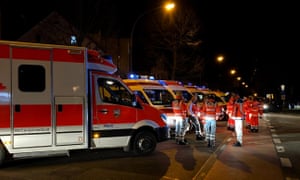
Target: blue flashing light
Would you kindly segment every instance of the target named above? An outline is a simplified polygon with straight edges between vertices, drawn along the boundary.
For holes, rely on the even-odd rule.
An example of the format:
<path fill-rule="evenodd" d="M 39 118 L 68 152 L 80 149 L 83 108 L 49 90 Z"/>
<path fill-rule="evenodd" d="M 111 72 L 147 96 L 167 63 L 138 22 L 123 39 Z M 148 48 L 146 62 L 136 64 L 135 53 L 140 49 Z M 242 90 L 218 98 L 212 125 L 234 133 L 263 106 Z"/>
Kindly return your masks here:
<path fill-rule="evenodd" d="M 183 86 L 183 83 L 180 81 L 178 81 L 178 84 Z"/>
<path fill-rule="evenodd" d="M 139 79 L 139 75 L 135 74 L 129 74 L 128 78 L 131 79 Z"/>
<path fill-rule="evenodd" d="M 144 75 L 140 75 L 132 73 L 128 75 L 128 79 L 144 79 L 155 80 L 154 76 Z"/>
<path fill-rule="evenodd" d="M 166 86 L 166 82 L 163 80 L 158 80 L 158 81 L 161 85 Z"/>
<path fill-rule="evenodd" d="M 154 76 L 149 76 L 150 81 L 151 80 L 155 80 Z"/>

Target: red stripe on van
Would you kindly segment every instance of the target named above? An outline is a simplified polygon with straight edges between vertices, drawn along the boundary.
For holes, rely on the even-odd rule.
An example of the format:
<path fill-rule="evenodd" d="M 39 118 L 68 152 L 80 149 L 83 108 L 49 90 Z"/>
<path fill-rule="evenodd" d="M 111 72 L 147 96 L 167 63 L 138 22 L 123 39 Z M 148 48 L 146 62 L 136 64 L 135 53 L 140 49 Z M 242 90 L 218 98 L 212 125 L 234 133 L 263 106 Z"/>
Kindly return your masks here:
<path fill-rule="evenodd" d="M 57 126 L 67 126 L 78 125 L 82 125 L 83 123 L 83 108 L 81 104 L 63 104 L 62 106 L 62 110 L 60 111 L 58 111 L 58 105 L 56 105 L 56 120 Z"/>
<path fill-rule="evenodd" d="M 8 105 L 0 105 L 0 128 L 9 128 L 10 126 L 10 106 Z"/>
<path fill-rule="evenodd" d="M 0 45 L 0 58 L 9 58 L 9 46 L 7 45 Z"/>
<path fill-rule="evenodd" d="M 23 59 L 36 60 L 40 60 L 49 61 L 50 59 L 50 50 L 48 49 L 29 48 L 17 47 L 13 47 L 12 56 L 15 59 Z"/>
<path fill-rule="evenodd" d="M 68 62 L 83 63 L 84 61 L 84 51 L 82 50 L 63 49 L 53 49 L 53 59 L 54 61 L 63 62 Z"/>
<path fill-rule="evenodd" d="M 20 105 L 20 111 L 18 112 L 17 113 L 15 108 L 14 111 L 14 127 L 20 128 L 23 127 L 34 127 L 51 126 L 51 105 L 49 104 L 50 105 L 33 104 L 35 105 Z"/>

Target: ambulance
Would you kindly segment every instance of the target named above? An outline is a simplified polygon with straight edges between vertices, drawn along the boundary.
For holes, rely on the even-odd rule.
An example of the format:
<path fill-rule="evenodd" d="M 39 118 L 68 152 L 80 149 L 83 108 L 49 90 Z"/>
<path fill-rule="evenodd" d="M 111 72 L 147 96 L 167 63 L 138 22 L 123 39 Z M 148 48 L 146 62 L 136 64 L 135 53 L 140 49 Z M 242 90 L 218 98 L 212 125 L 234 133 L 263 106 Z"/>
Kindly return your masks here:
<path fill-rule="evenodd" d="M 200 100 L 202 101 L 206 95 L 210 93 L 212 91 L 209 89 L 204 87 L 200 87 L 195 85 L 185 85 L 183 86 L 187 89 L 189 89 L 187 90 L 193 94 L 197 94 L 197 95 L 199 99 Z"/>
<path fill-rule="evenodd" d="M 182 82 L 175 80 L 156 80 L 163 86 L 172 94 L 173 98 L 173 99 L 177 99 L 179 97 L 177 97 L 178 95 L 182 96 L 185 103 L 189 103 L 187 102 L 192 98 L 193 94 L 190 92 L 189 92 L 187 88 L 185 88 Z M 183 121 L 182 116 L 181 114 L 175 114 L 176 119 L 176 123 L 177 122 Z M 189 131 L 192 129 L 190 128 L 187 130 Z M 190 127 L 192 127 L 191 125 Z M 181 123 L 182 125 L 182 122 Z"/>
<path fill-rule="evenodd" d="M 169 90 L 174 98 L 175 99 L 177 94 L 181 94 L 186 102 L 187 102 L 192 98 L 193 94 L 186 88 L 182 82 L 174 80 L 158 80 L 159 83 Z"/>
<path fill-rule="evenodd" d="M 0 41 L 0 165 L 8 159 L 29 158 L 59 155 L 69 155 L 71 150 L 110 148 L 122 148 L 127 152 L 132 152 L 138 155 L 146 155 L 151 153 L 156 149 L 157 143 L 168 139 L 168 129 L 165 117 L 158 109 L 142 102 L 118 76 L 114 75 L 117 69 L 115 65 L 105 59 L 98 52 L 81 47 L 8 41 Z"/>
<path fill-rule="evenodd" d="M 202 101 L 207 97 L 210 95 L 213 95 L 215 98 L 215 100 L 219 109 L 221 110 L 217 115 L 216 120 L 226 121 L 228 120 L 228 116 L 226 113 L 226 109 L 227 103 L 224 99 L 224 98 L 219 95 L 220 94 L 215 92 L 217 91 L 213 91 L 207 88 L 205 88 L 193 85 L 183 85 L 193 94 L 197 94 L 198 97 L 200 101 Z"/>
<path fill-rule="evenodd" d="M 143 101 L 143 102 L 148 104 L 158 109 L 163 112 L 164 115 L 166 115 L 167 123 L 169 130 L 168 136 L 170 140 L 170 138 L 174 137 L 175 133 L 175 128 L 177 117 L 174 113 L 172 107 L 172 102 L 174 98 L 172 94 L 163 86 L 157 81 L 155 80 L 141 77 L 134 76 L 133 78 L 129 79 L 123 79 L 123 80 L 129 88 L 137 94 Z"/>

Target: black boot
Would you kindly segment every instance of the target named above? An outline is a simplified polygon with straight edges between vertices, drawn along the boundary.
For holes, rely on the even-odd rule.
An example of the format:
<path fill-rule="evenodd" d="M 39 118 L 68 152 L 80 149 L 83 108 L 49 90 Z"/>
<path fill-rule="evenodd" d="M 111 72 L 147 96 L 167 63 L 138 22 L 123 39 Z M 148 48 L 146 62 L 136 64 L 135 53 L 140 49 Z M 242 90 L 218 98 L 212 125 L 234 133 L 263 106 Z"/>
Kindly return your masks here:
<path fill-rule="evenodd" d="M 211 145 L 210 140 L 206 141 L 208 142 L 207 147 L 211 147 Z"/>
<path fill-rule="evenodd" d="M 196 140 L 204 140 L 205 138 L 206 137 L 202 136 L 199 134 L 200 135 L 196 135 Z"/>

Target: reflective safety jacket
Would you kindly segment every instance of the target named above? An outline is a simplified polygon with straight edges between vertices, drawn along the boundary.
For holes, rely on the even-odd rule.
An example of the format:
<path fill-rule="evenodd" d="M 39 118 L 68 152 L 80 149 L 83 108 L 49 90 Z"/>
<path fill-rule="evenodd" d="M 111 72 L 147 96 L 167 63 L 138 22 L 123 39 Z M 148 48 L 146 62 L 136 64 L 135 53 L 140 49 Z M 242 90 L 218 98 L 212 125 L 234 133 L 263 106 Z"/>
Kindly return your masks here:
<path fill-rule="evenodd" d="M 234 103 L 232 117 L 232 119 L 237 120 L 243 120 L 245 117 L 244 107 L 243 102 L 242 102 L 238 100 Z"/>
<path fill-rule="evenodd" d="M 205 102 L 203 107 L 203 111 L 205 120 L 216 120 L 217 112 L 217 104 L 215 102 L 209 101 L 207 102 Z"/>
<path fill-rule="evenodd" d="M 172 103 L 173 112 L 177 115 L 179 115 L 183 117 L 184 118 L 188 117 L 187 116 L 187 107 L 186 103 L 182 100 L 174 100 Z"/>

